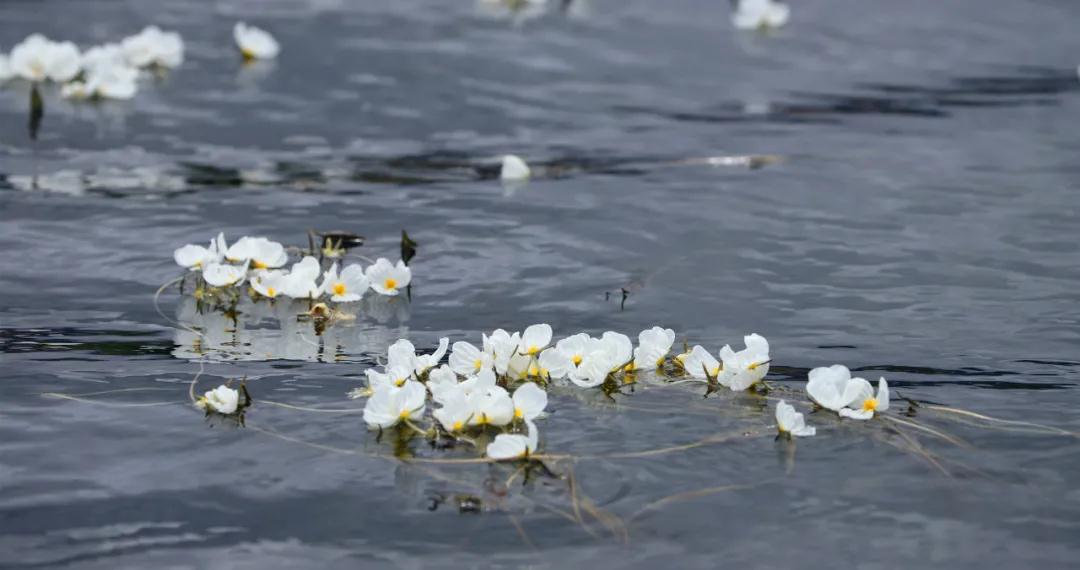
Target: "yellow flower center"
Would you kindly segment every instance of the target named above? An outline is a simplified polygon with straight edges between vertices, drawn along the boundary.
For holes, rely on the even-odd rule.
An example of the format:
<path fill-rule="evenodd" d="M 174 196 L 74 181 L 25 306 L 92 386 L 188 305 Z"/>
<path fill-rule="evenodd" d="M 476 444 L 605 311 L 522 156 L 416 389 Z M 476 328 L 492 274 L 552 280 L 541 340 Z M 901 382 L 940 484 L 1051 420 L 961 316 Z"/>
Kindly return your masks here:
<path fill-rule="evenodd" d="M 477 425 L 484 425 L 488 423 L 489 419 L 486 413 L 481 413 L 477 423 L 479 424 Z"/>
<path fill-rule="evenodd" d="M 253 51 L 247 48 L 241 48 L 241 52 L 242 56 L 245 60 L 250 61 L 256 59 Z"/>
<path fill-rule="evenodd" d="M 876 410 L 878 406 L 878 401 L 874 398 L 867 398 L 863 403 L 861 408 L 865 411 L 870 411 L 872 412 Z"/>
<path fill-rule="evenodd" d="M 333 286 L 334 295 L 340 296 L 346 294 L 346 287 L 344 283 L 340 282 L 336 282 Z"/>
<path fill-rule="evenodd" d="M 524 413 L 522 409 L 518 407 L 515 407 L 514 413 L 514 417 L 520 419 L 524 418 Z"/>
<path fill-rule="evenodd" d="M 661 356 L 663 357 L 658 358 L 656 362 L 657 369 L 658 368 L 663 367 L 663 366 L 665 362 L 665 357 Z"/>
<path fill-rule="evenodd" d="M 396 289 L 397 285 L 397 281 L 392 278 L 387 278 L 384 283 L 384 288 L 390 290 Z"/>
<path fill-rule="evenodd" d="M 460 421 L 455 421 L 452 426 L 452 431 L 458 431 L 462 429 L 463 427 L 463 422 L 459 420 Z"/>
<path fill-rule="evenodd" d="M 405 383 L 406 379 L 407 378 L 399 378 L 394 380 L 394 382 L 395 386 L 400 387 Z"/>
<path fill-rule="evenodd" d="M 479 358 L 474 361 L 474 367 L 477 371 L 481 370 L 481 369 L 483 365 L 483 360 Z"/>
<path fill-rule="evenodd" d="M 623 369 L 625 373 L 630 373 L 634 372 L 636 368 L 634 362 L 632 362 L 625 365 Z"/>
<path fill-rule="evenodd" d="M 265 263 L 259 260 L 252 260 L 252 268 L 257 269 L 267 269 L 268 265 Z"/>
<path fill-rule="evenodd" d="M 403 420 L 407 419 L 410 417 L 411 411 L 409 410 L 403 410 L 402 412 L 401 410 L 399 417 Z"/>
<path fill-rule="evenodd" d="M 574 355 L 571 360 L 575 366 L 580 365 L 583 359 L 581 355 Z"/>
<path fill-rule="evenodd" d="M 756 362 L 748 365 L 747 369 L 751 371 L 752 371 L 763 365 L 765 363 L 760 363 Z"/>
<path fill-rule="evenodd" d="M 534 355 L 538 353 L 539 349 L 536 345 L 532 345 L 528 347 L 527 352 L 528 355 Z"/>
<path fill-rule="evenodd" d="M 721 366 L 717 366 L 709 370 L 709 375 L 713 377 L 714 377 L 718 376 L 721 371 Z"/>
<path fill-rule="evenodd" d="M 528 375 L 531 376 L 538 376 L 540 373 L 541 369 L 536 365 L 534 364 L 529 367 L 528 371 Z"/>
<path fill-rule="evenodd" d="M 276 295 L 276 290 L 272 287 L 268 287 L 266 292 L 268 297 L 275 297 Z"/>

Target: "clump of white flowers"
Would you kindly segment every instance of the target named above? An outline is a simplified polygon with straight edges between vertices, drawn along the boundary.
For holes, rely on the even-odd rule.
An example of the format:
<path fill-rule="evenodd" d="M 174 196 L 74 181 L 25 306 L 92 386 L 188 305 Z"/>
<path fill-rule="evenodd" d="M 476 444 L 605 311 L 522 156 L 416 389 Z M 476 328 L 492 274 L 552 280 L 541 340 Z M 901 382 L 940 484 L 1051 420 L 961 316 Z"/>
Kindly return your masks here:
<path fill-rule="evenodd" d="M 48 82 L 58 85 L 62 97 L 73 100 L 110 99 L 124 100 L 133 98 L 138 90 L 139 69 L 147 68 L 164 69 L 178 67 L 183 61 L 184 43 L 179 33 L 164 31 L 155 26 L 148 26 L 139 33 L 123 39 L 119 42 L 93 46 L 82 51 L 71 41 L 55 41 L 37 33 L 32 34 L 13 47 L 9 55 L 0 54 L 0 82 L 13 78 L 21 78 L 36 85 Z"/>
<path fill-rule="evenodd" d="M 841 416 L 854 419 L 865 420 L 872 418 L 875 412 L 881 412 L 889 409 L 889 391 L 887 382 L 883 377 L 879 379 L 877 393 L 868 381 L 860 377 L 852 377 L 850 370 L 841 364 L 828 367 L 819 367 L 810 371 L 807 387 L 807 392 L 811 400 L 823 408 L 836 412 Z"/>
<path fill-rule="evenodd" d="M 198 298 L 231 290 L 238 293 L 241 285 L 248 283 L 253 297 L 302 299 L 313 301 L 325 299 L 335 303 L 349 303 L 359 301 L 368 291 L 387 296 L 398 296 L 410 286 L 412 275 L 411 270 L 402 260 L 393 265 L 387 258 L 379 258 L 366 268 L 358 263 L 339 264 L 337 258 L 323 259 L 319 252 L 299 251 L 299 260 L 286 269 L 290 259 L 289 250 L 282 244 L 264 237 L 243 236 L 229 246 L 223 233 L 219 233 L 206 245 L 188 244 L 176 249 L 172 255 L 176 264 L 194 274 L 196 283 L 195 294 Z"/>
<path fill-rule="evenodd" d="M 675 331 L 657 326 L 640 332 L 636 348 L 628 336 L 610 330 L 597 337 L 582 332 L 555 341 L 551 325 L 540 323 L 515 333 L 500 329 L 481 335 L 480 345 L 460 340 L 448 348 L 449 338 L 442 338 L 435 352 L 420 355 L 411 341 L 402 339 L 390 345 L 383 365 L 366 370 L 367 386 L 352 391 L 352 398 L 367 397 L 363 417 L 370 428 L 378 430 L 401 426 L 433 438 L 448 437 L 479 446 L 479 433 L 495 431 L 495 437 L 482 453 L 495 461 L 529 459 L 536 455 L 541 435 L 536 422 L 544 417 L 548 404 L 548 387 L 559 383 L 586 389 L 601 387 L 609 393 L 618 391 L 622 385 L 639 382 L 639 375 L 651 374 L 662 381 L 702 380 L 740 392 L 763 385 L 771 361 L 768 342 L 757 333 L 744 337 L 746 348 L 737 352 L 725 345 L 720 351 L 721 360 L 715 359 L 701 346 L 678 356 L 670 357 Z M 792 406 L 782 401 L 776 409 L 777 428 L 783 435 L 812 436 L 816 432 Z M 858 393 L 866 401 L 874 395 Z"/>

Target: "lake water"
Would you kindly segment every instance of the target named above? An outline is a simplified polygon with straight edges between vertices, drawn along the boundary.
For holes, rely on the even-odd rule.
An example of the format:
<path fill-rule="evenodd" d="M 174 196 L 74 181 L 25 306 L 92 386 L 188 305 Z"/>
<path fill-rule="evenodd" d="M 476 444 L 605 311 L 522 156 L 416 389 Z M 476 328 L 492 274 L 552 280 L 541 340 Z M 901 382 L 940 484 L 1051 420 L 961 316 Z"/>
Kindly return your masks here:
<path fill-rule="evenodd" d="M 699 0 L 597 0 L 514 22 L 484 13 L 468 1 L 6 1 L 0 8 L 0 50 L 37 31 L 86 46 L 123 37 L 152 22 L 183 34 L 187 61 L 166 76 L 145 80 L 133 101 L 76 105 L 45 88 L 45 113 L 36 142 L 27 137 L 28 85 L 12 81 L 0 94 L 0 568 L 630 567 L 1074 568 L 1080 553 L 1080 442 L 1076 437 L 921 408 L 914 417 L 893 416 L 947 433 L 952 442 L 923 430 L 809 415 L 819 435 L 790 444 L 773 440 L 771 401 L 649 381 L 613 401 L 594 391 L 556 388 L 542 429 L 545 452 L 575 456 L 524 475 L 511 466 L 404 461 L 476 456 L 388 433 L 378 440 L 356 413 L 323 413 L 287 408 L 360 409 L 346 394 L 399 336 L 430 350 L 442 336 L 479 342 L 479 332 L 549 321 L 559 336 L 612 329 L 631 335 L 658 323 L 713 351 L 754 331 L 770 339 L 775 394 L 799 402 L 809 368 L 841 362 L 915 400 L 1080 433 L 1080 328 L 1080 79 L 1080 3 L 1065 1 L 810 0 L 794 2 L 791 25 L 769 35 L 732 30 L 727 2 Z M 316 336 L 284 308 L 244 307 L 236 323 L 197 312 L 171 288 L 154 304 L 157 287 L 179 275 L 172 249 L 216 235 L 262 235 L 304 247 L 308 230 L 352 230 L 368 238 L 360 254 L 396 258 L 402 229 L 418 242 L 411 303 L 368 303 L 359 319 Z M 203 415 L 188 403 L 188 385 L 202 365 L 201 390 L 244 376 L 256 402 L 242 428 Z M 242 67 L 230 34 L 238 18 L 271 29 L 284 46 L 276 62 Z M 508 151 L 527 158 L 536 174 L 528 185 L 504 188 L 497 178 L 498 157 Z M 175 317 L 208 330 L 205 340 L 170 326 Z M 645 453 L 712 437 L 711 443 L 677 451 Z M 87 395 L 89 402 L 42 396 L 48 393 Z"/>

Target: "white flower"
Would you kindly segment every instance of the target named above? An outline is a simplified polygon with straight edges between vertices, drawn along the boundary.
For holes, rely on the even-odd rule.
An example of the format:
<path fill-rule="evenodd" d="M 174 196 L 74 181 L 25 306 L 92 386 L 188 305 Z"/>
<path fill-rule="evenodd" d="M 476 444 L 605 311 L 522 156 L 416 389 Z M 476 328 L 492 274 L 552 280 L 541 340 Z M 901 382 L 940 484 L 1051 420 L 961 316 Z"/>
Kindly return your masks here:
<path fill-rule="evenodd" d="M 420 417 L 424 411 L 427 392 L 423 385 L 413 380 L 407 380 L 401 388 L 389 388 L 377 389 L 371 398 L 366 402 L 363 412 L 364 421 L 372 428 L 389 428 L 401 421 Z"/>
<path fill-rule="evenodd" d="M 496 378 L 494 373 L 490 370 L 484 370 L 474 376 L 472 376 L 459 383 L 458 387 L 464 395 L 469 396 L 485 393 L 489 390 L 496 387 Z"/>
<path fill-rule="evenodd" d="M 543 351 L 538 358 L 538 364 L 544 376 L 549 378 L 560 379 L 564 378 L 568 375 L 570 370 L 577 367 L 572 360 L 564 353 L 554 346 Z"/>
<path fill-rule="evenodd" d="M 522 385 L 515 390 L 512 397 L 514 408 L 514 418 L 521 420 L 531 421 L 542 415 L 548 401 L 548 397 L 546 391 L 542 389 L 534 383 L 530 382 Z"/>
<path fill-rule="evenodd" d="M 239 391 L 228 387 L 224 385 L 220 386 L 212 390 L 205 392 L 204 396 L 197 401 L 196 405 L 202 409 L 227 415 L 237 411 L 239 404 Z"/>
<path fill-rule="evenodd" d="M 482 370 L 492 368 L 494 360 L 493 354 L 481 350 L 467 341 L 458 341 L 453 344 L 449 360 L 449 366 L 455 372 L 464 376 L 472 375 L 478 373 Z"/>
<path fill-rule="evenodd" d="M 331 296 L 331 300 L 337 302 L 352 302 L 360 300 L 365 291 L 369 288 L 369 283 L 360 264 L 352 264 L 344 268 L 339 275 L 336 262 L 324 275 L 322 289 Z"/>
<path fill-rule="evenodd" d="M 857 384 L 858 393 L 848 406 L 838 411 L 840 416 L 855 419 L 864 420 L 872 418 L 875 412 L 882 412 L 888 409 L 890 403 L 888 386 L 886 380 L 880 377 L 876 397 L 869 383 L 864 380 Z"/>
<path fill-rule="evenodd" d="M 657 326 L 643 331 L 639 334 L 639 345 L 634 351 L 634 361 L 630 367 L 630 371 L 639 369 L 654 370 L 662 366 L 675 340 L 675 332 L 671 329 L 665 329 Z"/>
<path fill-rule="evenodd" d="M 232 262 L 239 263 L 250 260 L 251 269 L 266 269 L 283 267 L 288 261 L 288 256 L 282 244 L 270 240 L 264 237 L 252 237 L 244 236 L 227 249 L 226 258 Z"/>
<path fill-rule="evenodd" d="M 372 368 L 365 370 L 369 385 L 369 390 L 373 393 L 392 388 L 399 388 L 412 378 L 413 372 L 412 368 L 398 364 L 392 366 L 390 365 L 386 366 L 384 372 L 379 372 Z"/>
<path fill-rule="evenodd" d="M 812 436 L 816 434 L 816 428 L 806 425 L 803 414 L 795 411 L 794 407 L 781 400 L 776 407 L 775 416 L 777 423 L 778 431 L 783 434 L 788 434 L 801 437 L 808 436 Z"/>
<path fill-rule="evenodd" d="M 430 391 L 431 385 L 451 385 L 456 386 L 459 384 L 457 375 L 448 365 L 444 364 L 436 368 L 431 369 L 427 378 L 427 384 Z"/>
<path fill-rule="evenodd" d="M 177 32 L 164 32 L 156 26 L 147 26 L 138 34 L 122 39 L 121 48 L 129 65 L 136 67 L 145 67 L 155 65 L 168 68 L 176 67 L 182 63 L 184 48 L 183 40 Z"/>
<path fill-rule="evenodd" d="M 527 435 L 509 434 L 499 434 L 492 443 L 488 445 L 486 452 L 487 456 L 498 461 L 526 458 L 531 454 L 535 453 L 538 443 L 538 429 L 532 421 L 526 421 Z"/>
<path fill-rule="evenodd" d="M 174 251 L 174 259 L 177 264 L 192 271 L 198 271 L 204 267 L 212 263 L 220 263 L 223 259 L 226 248 L 226 244 L 223 233 L 219 233 L 217 237 L 211 240 L 208 247 L 204 247 L 191 244 L 184 245 Z"/>
<path fill-rule="evenodd" d="M 274 298 L 284 293 L 288 279 L 288 274 L 282 271 L 264 271 L 256 275 L 250 282 L 253 289 L 259 294 L 268 298 Z"/>
<path fill-rule="evenodd" d="M 586 353 L 579 365 L 568 372 L 568 377 L 574 384 L 584 388 L 589 388 L 601 385 L 609 375 L 629 363 L 631 359 L 633 350 L 632 343 L 626 335 L 608 330 L 598 339 L 590 339 L 586 344 Z"/>
<path fill-rule="evenodd" d="M 248 60 L 261 59 L 271 59 L 276 57 L 280 50 L 279 44 L 271 34 L 257 27 L 249 26 L 243 22 L 239 22 L 234 25 L 233 33 L 234 39 L 244 58 Z"/>
<path fill-rule="evenodd" d="M 493 332 L 491 336 L 483 335 L 483 351 L 492 355 L 495 372 L 500 375 L 506 374 L 509 368 L 511 358 L 515 355 L 520 342 L 520 334 L 516 332 L 511 335 L 506 331 L 502 329 L 498 329 Z"/>
<path fill-rule="evenodd" d="M 502 159 L 500 178 L 507 181 L 514 180 L 524 180 L 529 178 L 531 174 L 531 170 L 524 160 L 515 155 L 505 155 Z"/>
<path fill-rule="evenodd" d="M 86 82 L 91 95 L 105 99 L 113 99 L 122 100 L 131 99 L 137 92 L 137 79 L 138 73 L 135 69 L 123 64 L 100 64 L 86 72 Z"/>
<path fill-rule="evenodd" d="M 78 48 L 71 42 L 53 42 L 40 34 L 32 34 L 14 47 L 10 55 L 11 72 L 23 78 L 32 81 L 50 80 L 61 83 L 71 81 L 80 71 L 80 54 Z"/>
<path fill-rule="evenodd" d="M 695 378 L 702 379 L 713 379 L 718 381 L 727 380 L 722 373 L 723 369 L 720 362 L 704 348 L 699 345 L 695 345 L 685 357 L 679 359 L 686 372 Z"/>
<path fill-rule="evenodd" d="M 593 339 L 585 333 L 579 333 L 560 340 L 554 346 L 542 352 L 540 356 L 540 366 L 548 371 L 548 375 L 552 378 L 557 379 L 566 378 L 570 371 L 580 365 Z"/>
<path fill-rule="evenodd" d="M 480 392 L 472 391 L 471 396 L 474 415 L 468 424 L 482 426 L 487 425 L 502 426 L 511 423 L 514 418 L 514 403 L 505 389 L 498 386 L 491 386 Z"/>
<path fill-rule="evenodd" d="M 322 295 L 323 291 L 316 281 L 320 271 L 320 264 L 313 256 L 306 256 L 300 261 L 293 264 L 282 285 L 284 295 L 296 299 L 317 299 Z"/>
<path fill-rule="evenodd" d="M 417 376 L 424 374 L 427 370 L 437 365 L 447 351 L 449 342 L 448 338 L 444 337 L 440 339 L 438 348 L 431 354 L 416 354 L 415 345 L 406 339 L 400 339 L 388 348 L 388 367 L 400 366 L 414 370 Z"/>
<path fill-rule="evenodd" d="M 763 336 L 753 334 L 743 337 L 747 348 L 736 353 L 727 344 L 721 349 L 720 354 L 723 364 L 723 378 L 720 383 L 728 386 L 735 391 L 746 390 L 763 379 L 769 370 L 770 359 L 768 342 Z"/>
<path fill-rule="evenodd" d="M 467 427 L 474 414 L 473 406 L 469 397 L 460 390 L 456 390 L 446 394 L 445 398 L 439 402 L 443 405 L 433 412 L 433 416 L 443 427 L 448 433 L 455 433 L 459 432 Z"/>
<path fill-rule="evenodd" d="M 786 24 L 790 15 L 789 7 L 773 0 L 739 0 L 736 10 L 732 15 L 732 22 L 735 27 L 741 29 L 757 29 L 778 28 Z"/>
<path fill-rule="evenodd" d="M 203 268 L 202 273 L 203 279 L 210 285 L 214 287 L 221 287 L 237 285 L 241 284 L 245 279 L 247 272 L 247 265 L 240 266 L 228 265 L 217 263 L 210 263 Z"/>
<path fill-rule="evenodd" d="M 408 286 L 411 280 L 411 270 L 400 259 L 396 266 L 391 264 L 389 260 L 382 258 L 378 258 L 375 263 L 367 268 L 366 275 L 372 289 L 381 294 L 394 296 L 399 294 L 400 290 Z"/>
<path fill-rule="evenodd" d="M 535 324 L 526 328 L 521 337 L 518 348 L 519 353 L 531 356 L 537 356 L 551 342 L 552 334 L 552 327 L 548 324 Z"/>
<path fill-rule="evenodd" d="M 807 392 L 810 398 L 822 407 L 838 412 L 853 401 L 860 393 L 862 384 L 869 384 L 862 378 L 852 378 L 849 369 L 842 365 L 834 365 L 829 367 L 821 367 L 812 369 L 808 376 Z"/>

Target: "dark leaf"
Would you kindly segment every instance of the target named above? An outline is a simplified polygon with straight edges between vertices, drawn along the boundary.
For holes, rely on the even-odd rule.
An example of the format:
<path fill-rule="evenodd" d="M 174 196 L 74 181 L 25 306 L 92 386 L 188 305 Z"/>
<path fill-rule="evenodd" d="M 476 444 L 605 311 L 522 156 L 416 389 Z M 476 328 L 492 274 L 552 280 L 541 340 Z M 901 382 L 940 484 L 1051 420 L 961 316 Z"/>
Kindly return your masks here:
<path fill-rule="evenodd" d="M 401 259 L 407 266 L 416 253 L 418 244 L 408 236 L 407 232 L 403 228 L 402 232 L 401 245 Z"/>

